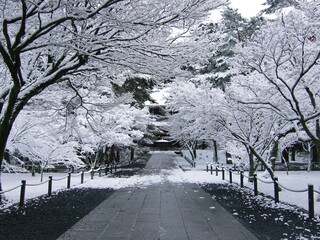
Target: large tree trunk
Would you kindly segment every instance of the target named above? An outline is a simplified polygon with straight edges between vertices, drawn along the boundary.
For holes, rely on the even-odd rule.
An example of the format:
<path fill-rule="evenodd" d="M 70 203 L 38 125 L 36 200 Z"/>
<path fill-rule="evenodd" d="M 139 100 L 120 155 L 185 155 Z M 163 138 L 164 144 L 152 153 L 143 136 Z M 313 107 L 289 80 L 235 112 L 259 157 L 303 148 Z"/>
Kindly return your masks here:
<path fill-rule="evenodd" d="M 130 147 L 130 162 L 133 163 L 134 161 L 134 157 L 135 151 L 134 147 Z"/>
<path fill-rule="evenodd" d="M 196 159 L 197 155 L 196 149 L 197 151 L 197 141 L 190 141 L 187 145 L 187 147 L 191 156 L 192 159 L 191 159 L 193 163 Z"/>
<path fill-rule="evenodd" d="M 12 126 L 12 124 L 8 121 L 2 121 L 0 124 L 0 173 L 2 170 L 2 165 L 5 153 L 7 143 L 10 133 Z M 0 191 L 2 191 L 2 187 L 1 174 L 0 177 Z"/>
<path fill-rule="evenodd" d="M 316 158 L 314 158 L 314 160 L 320 167 L 320 143 L 316 142 L 318 143 L 315 143 L 314 147 L 315 147 Z"/>
<path fill-rule="evenodd" d="M 115 160 L 115 156 L 116 158 L 115 153 L 115 145 L 113 144 L 110 149 L 109 161 L 110 165 L 111 163 L 112 165 Z"/>
<path fill-rule="evenodd" d="M 249 159 L 249 177 L 253 177 L 253 176 L 255 173 L 256 169 L 254 159 L 254 155 L 251 150 L 248 151 Z M 250 178 L 249 181 L 253 181 L 254 180 Z"/>
<path fill-rule="evenodd" d="M 258 154 L 254 148 L 250 146 L 249 147 L 250 152 L 252 152 L 252 153 L 258 160 L 263 165 L 270 175 L 273 180 L 275 176 L 274 172 L 269 164 L 267 164 L 267 163 L 260 154 Z"/>
<path fill-rule="evenodd" d="M 217 141 L 213 140 L 213 144 L 214 144 L 213 146 L 214 150 L 214 160 L 217 164 L 219 161 L 218 156 L 218 152 Z"/>
<path fill-rule="evenodd" d="M 279 153 L 279 140 L 275 140 L 273 143 L 272 148 L 270 155 L 270 161 L 272 165 L 271 164 L 272 168 L 273 172 L 275 169 L 276 160 L 278 159 Z"/>

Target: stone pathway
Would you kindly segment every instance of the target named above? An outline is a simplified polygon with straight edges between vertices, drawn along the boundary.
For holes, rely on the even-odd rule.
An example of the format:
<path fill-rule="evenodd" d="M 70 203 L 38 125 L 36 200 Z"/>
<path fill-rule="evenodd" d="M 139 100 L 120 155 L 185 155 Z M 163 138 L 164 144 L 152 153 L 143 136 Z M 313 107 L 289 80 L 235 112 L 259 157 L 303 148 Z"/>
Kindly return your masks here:
<path fill-rule="evenodd" d="M 153 185 L 143 188 L 134 188 L 119 190 L 106 200 L 59 238 L 59 240 L 73 239 L 76 240 L 94 239 L 113 240 L 127 239 L 142 240 L 194 240 L 210 240 L 238 240 L 253 240 L 257 238 L 241 224 L 196 184 L 191 184 L 187 183 L 179 184 L 165 182 L 158 185 Z M 159 171 L 159 169 L 165 169 L 176 168 L 177 164 L 170 155 L 157 153 L 150 158 L 143 174 Z"/>

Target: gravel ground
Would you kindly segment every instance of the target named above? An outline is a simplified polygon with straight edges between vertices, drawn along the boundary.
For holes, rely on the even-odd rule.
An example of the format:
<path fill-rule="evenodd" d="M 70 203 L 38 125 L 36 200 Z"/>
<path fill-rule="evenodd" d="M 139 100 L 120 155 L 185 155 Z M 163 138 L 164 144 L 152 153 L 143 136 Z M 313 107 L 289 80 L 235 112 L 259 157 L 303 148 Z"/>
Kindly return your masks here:
<path fill-rule="evenodd" d="M 22 209 L 17 206 L 13 206 L 4 210 L 0 210 L 0 239 L 9 240 L 52 240 L 56 239 L 78 221 L 111 195 L 114 191 L 111 189 L 73 189 L 53 193 L 52 197 L 44 196 L 27 201 L 25 206 Z"/>
<path fill-rule="evenodd" d="M 251 190 L 245 188 L 243 189 L 236 185 L 207 184 L 202 186 L 203 189 L 209 193 L 224 207 L 261 240 L 300 239 L 320 239 L 320 219 L 312 221 L 308 220 L 308 216 L 304 210 L 297 207 L 281 203 L 276 205 L 273 198 L 264 195 L 254 196 Z"/>

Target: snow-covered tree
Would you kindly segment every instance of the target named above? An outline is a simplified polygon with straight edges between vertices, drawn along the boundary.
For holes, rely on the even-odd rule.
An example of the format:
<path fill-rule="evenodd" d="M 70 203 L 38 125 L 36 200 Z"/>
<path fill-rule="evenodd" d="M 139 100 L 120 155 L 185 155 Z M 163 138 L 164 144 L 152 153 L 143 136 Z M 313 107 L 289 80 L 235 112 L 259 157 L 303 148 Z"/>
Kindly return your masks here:
<path fill-rule="evenodd" d="M 113 92 L 112 84 L 99 80 L 99 78 L 95 79 L 95 84 L 86 84 L 84 76 L 81 80 L 73 82 L 71 87 L 69 81 L 66 85 L 62 83 L 50 87 L 34 98 L 32 100 L 21 113 L 23 117 L 17 119 L 24 124 L 24 128 L 14 125 L 13 132 L 20 131 L 24 136 L 23 140 L 20 137 L 20 148 L 23 143 L 27 144 L 24 148 L 27 151 L 33 151 L 34 144 L 30 145 L 29 143 L 33 141 L 29 133 L 28 137 L 25 133 L 36 127 L 38 130 L 37 141 L 43 141 L 43 145 L 52 139 L 52 135 L 62 138 L 65 147 L 69 143 L 76 143 L 72 150 L 77 151 L 77 160 L 82 159 L 88 159 L 87 164 L 94 168 L 98 159 L 96 158 L 84 158 L 80 156 L 98 156 L 97 152 L 106 147 L 114 145 L 121 146 L 132 146 L 143 137 L 146 130 L 146 126 L 149 121 L 146 110 L 132 106 L 133 97 L 129 94 L 118 96 Z M 16 145 L 11 146 L 9 141 L 9 150 L 21 149 Z M 31 160 L 36 158 L 31 158 L 29 153 L 23 156 L 28 156 Z M 16 134 L 11 134 L 13 139 L 14 139 Z M 23 131 L 20 129 L 27 129 L 28 131 Z M 72 164 L 69 158 L 69 164 Z M 60 91 L 59 95 L 55 94 Z"/>
<path fill-rule="evenodd" d="M 252 176 L 256 170 L 260 162 L 268 171 L 272 177 L 274 176 L 273 172 L 271 150 L 272 152 L 272 145 L 278 133 L 282 131 L 284 127 L 281 123 L 280 118 L 268 109 L 242 104 L 239 101 L 239 92 L 243 91 L 243 94 L 248 94 L 243 89 L 237 88 L 236 92 L 231 92 L 230 87 L 226 94 L 234 94 L 238 95 L 227 98 L 228 103 L 225 107 L 225 111 L 221 111 L 219 115 L 220 119 L 217 121 L 227 130 L 224 136 L 227 142 L 236 142 L 236 145 L 241 145 L 247 153 L 246 156 L 249 159 L 241 159 L 249 163 L 249 175 Z M 239 153 L 240 157 L 245 155 Z"/>
<path fill-rule="evenodd" d="M 277 12 L 277 11 L 281 11 L 282 9 L 290 7 L 297 6 L 299 1 L 295 0 L 266 0 L 264 4 L 267 7 L 261 12 L 264 13 L 271 14 Z"/>
<path fill-rule="evenodd" d="M 1 165 L 8 138 L 14 122 L 20 112 L 31 99 L 53 84 L 64 81 L 71 81 L 80 77 L 79 73 L 89 74 L 96 71 L 103 73 L 107 76 L 111 77 L 116 73 L 122 72 L 126 69 L 145 73 L 154 72 L 174 66 L 176 61 L 169 62 L 177 55 L 177 49 L 169 39 L 172 27 L 181 28 L 188 28 L 206 15 L 208 11 L 221 5 L 225 1 L 202 0 L 180 1 L 163 0 L 159 1 L 143 0 L 95 0 L 91 1 L 83 0 L 65 0 L 43 1 L 19 0 L 21 1 L 1 1 L 0 6 L 1 21 L 0 50 L 1 62 L 0 121 L 0 165 Z M 164 71 L 168 73 L 173 71 Z"/>
<path fill-rule="evenodd" d="M 43 172 L 45 168 L 62 161 L 66 166 L 81 167 L 85 166 L 82 161 L 81 161 L 77 152 L 79 145 L 77 141 L 71 139 L 67 139 L 62 128 L 63 119 L 58 119 L 54 117 L 55 111 L 50 111 L 46 110 L 39 112 L 39 109 L 32 111 L 23 110 L 16 120 L 10 135 L 7 147 L 11 152 L 17 152 L 21 156 L 28 159 L 33 165 L 37 165 L 40 169 L 41 175 L 41 182 L 43 178 Z"/>
<path fill-rule="evenodd" d="M 210 88 L 210 84 L 195 84 L 190 81 L 185 81 L 172 84 L 167 103 L 168 110 L 175 113 L 169 117 L 170 127 L 170 134 L 175 140 L 179 141 L 187 146 L 194 161 L 196 158 L 196 151 L 197 143 L 202 140 L 209 140 L 218 141 L 222 144 L 220 137 L 223 133 L 221 128 L 217 123 L 218 112 L 221 110 L 221 106 L 225 104 L 223 92 L 219 89 L 215 88 Z M 213 155 L 217 156 L 217 152 Z"/>
<path fill-rule="evenodd" d="M 212 84 L 213 87 L 218 87 L 224 90 L 230 81 L 233 74 L 230 70 L 230 65 L 227 60 L 235 55 L 233 49 L 237 44 L 243 44 L 253 36 L 263 23 L 264 19 L 260 16 L 253 17 L 249 19 L 242 17 L 238 10 L 228 7 L 221 12 L 221 20 L 215 23 L 211 22 L 201 24 L 197 29 L 193 31 L 189 40 L 195 42 L 197 46 L 203 46 L 193 51 L 199 54 L 202 58 L 189 60 L 189 64 L 183 68 L 188 70 L 197 76 L 201 75 L 201 79 L 205 79 Z M 206 50 L 206 54 L 200 54 L 198 53 Z M 207 56 L 204 60 L 203 56 Z"/>
<path fill-rule="evenodd" d="M 235 70 L 240 69 L 236 78 L 241 85 L 254 94 L 254 98 L 244 98 L 242 102 L 248 104 L 267 109 L 271 109 L 274 113 L 282 118 L 282 121 L 290 123 L 292 127 L 286 130 L 287 133 L 295 132 L 297 141 L 312 141 L 316 148 L 319 157 L 320 149 L 319 101 L 319 65 L 320 51 L 318 38 L 319 34 L 320 14 L 318 1 L 301 1 L 300 6 L 286 14 L 283 13 L 279 18 L 273 21 L 269 21 L 255 36 L 255 37 L 244 46 L 238 46 L 236 53 L 236 57 L 231 60 Z"/>

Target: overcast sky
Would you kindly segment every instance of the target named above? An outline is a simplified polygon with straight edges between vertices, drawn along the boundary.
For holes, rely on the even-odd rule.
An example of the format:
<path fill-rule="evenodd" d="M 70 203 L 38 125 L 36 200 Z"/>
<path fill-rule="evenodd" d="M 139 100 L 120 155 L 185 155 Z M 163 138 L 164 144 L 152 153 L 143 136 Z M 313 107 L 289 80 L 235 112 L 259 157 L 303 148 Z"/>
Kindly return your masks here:
<path fill-rule="evenodd" d="M 259 11 L 265 8 L 266 7 L 261 4 L 265 2 L 265 0 L 229 0 L 231 4 L 229 5 L 233 8 L 238 9 L 239 12 L 243 17 L 248 18 L 255 16 Z M 211 20 L 216 21 L 220 18 L 219 10 L 217 11 L 213 11 L 210 18 Z"/>
<path fill-rule="evenodd" d="M 230 0 L 231 4 L 230 6 L 233 8 L 237 8 L 242 15 L 243 16 L 247 18 L 249 18 L 256 15 L 258 12 L 264 8 L 266 7 L 261 5 L 266 1 L 264 0 Z"/>

